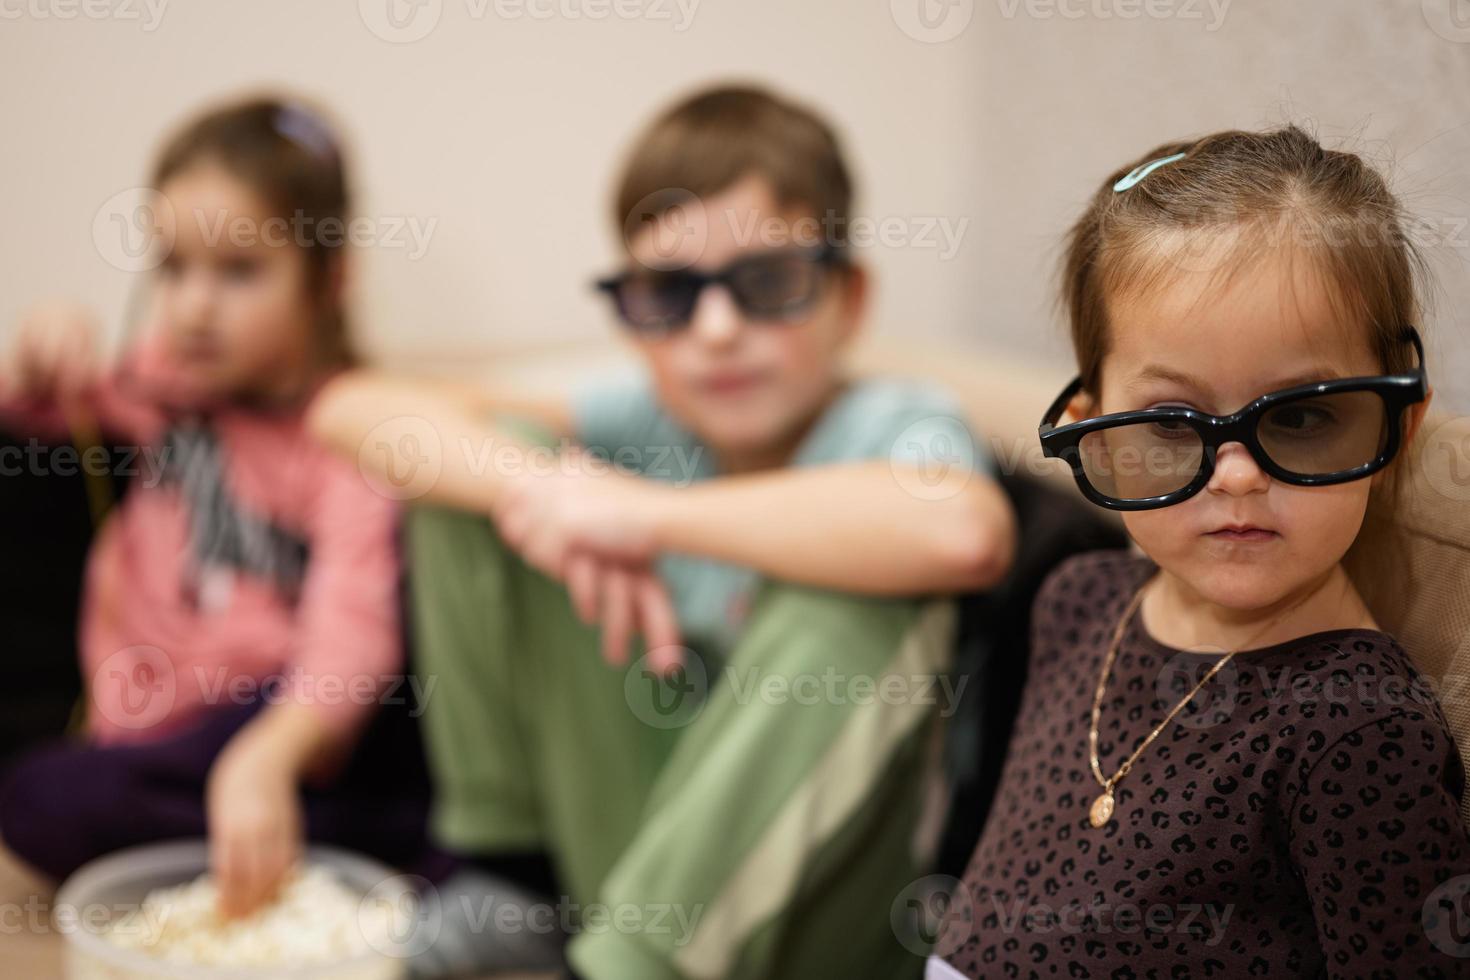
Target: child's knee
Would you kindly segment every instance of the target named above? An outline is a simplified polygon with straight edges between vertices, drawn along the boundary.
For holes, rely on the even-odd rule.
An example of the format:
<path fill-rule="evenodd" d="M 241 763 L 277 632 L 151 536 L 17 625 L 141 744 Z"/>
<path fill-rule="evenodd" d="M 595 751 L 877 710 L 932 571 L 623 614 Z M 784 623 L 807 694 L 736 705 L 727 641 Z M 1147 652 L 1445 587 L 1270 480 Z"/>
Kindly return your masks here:
<path fill-rule="evenodd" d="M 731 661 L 785 671 L 822 670 L 831 667 L 840 671 L 875 674 L 893 668 L 900 661 L 910 662 L 910 669 L 940 671 L 947 669 L 954 640 L 955 612 L 952 601 L 869 597 L 783 584 L 769 584 L 762 590 Z"/>

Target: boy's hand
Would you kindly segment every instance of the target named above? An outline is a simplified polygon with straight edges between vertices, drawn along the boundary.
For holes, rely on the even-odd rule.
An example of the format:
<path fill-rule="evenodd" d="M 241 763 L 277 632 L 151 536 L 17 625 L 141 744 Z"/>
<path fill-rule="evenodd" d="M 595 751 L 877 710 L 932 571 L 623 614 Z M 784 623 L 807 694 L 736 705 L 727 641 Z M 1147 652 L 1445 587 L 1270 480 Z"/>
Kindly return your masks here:
<path fill-rule="evenodd" d="M 79 393 L 98 379 L 105 367 L 99 343 L 100 329 L 96 317 L 83 307 L 74 304 L 57 303 L 35 308 L 24 315 L 7 355 L 0 364 L 0 395 L 25 398 L 65 398 Z"/>
<path fill-rule="evenodd" d="M 653 527 L 662 488 L 651 482 L 617 473 L 592 473 L 578 464 L 579 454 L 565 456 L 557 473 L 519 476 L 505 482 L 492 513 L 502 539 L 533 567 L 566 584 L 575 610 L 584 622 L 601 624 L 603 657 L 615 666 L 625 663 L 632 634 L 641 634 L 649 651 L 650 666 L 657 671 L 672 669 L 680 660 L 680 636 L 671 599 L 652 565 L 657 553 Z"/>
<path fill-rule="evenodd" d="M 209 772 L 206 794 L 210 863 L 219 892 L 219 912 L 226 917 L 247 915 L 274 897 L 283 878 L 301 856 L 304 827 L 297 791 L 295 767 L 252 725 L 247 725 L 226 745 Z"/>
<path fill-rule="evenodd" d="M 520 475 L 506 480 L 495 503 L 492 516 L 504 540 L 528 562 L 550 576 L 565 581 L 570 554 L 584 551 L 604 560 L 631 565 L 646 565 L 656 557 L 655 523 L 662 494 L 669 491 L 651 481 L 614 472 L 591 472 L 579 463 L 580 453 L 564 455 L 556 473 Z"/>
<path fill-rule="evenodd" d="M 575 610 L 584 623 L 601 625 L 601 648 L 604 659 L 615 667 L 627 663 L 627 650 L 635 632 L 643 637 L 648 653 L 648 666 L 657 673 L 667 673 L 682 661 L 682 642 L 672 601 L 663 582 L 650 565 L 630 566 L 598 558 L 588 553 L 578 552 L 568 556 L 566 583 Z"/>

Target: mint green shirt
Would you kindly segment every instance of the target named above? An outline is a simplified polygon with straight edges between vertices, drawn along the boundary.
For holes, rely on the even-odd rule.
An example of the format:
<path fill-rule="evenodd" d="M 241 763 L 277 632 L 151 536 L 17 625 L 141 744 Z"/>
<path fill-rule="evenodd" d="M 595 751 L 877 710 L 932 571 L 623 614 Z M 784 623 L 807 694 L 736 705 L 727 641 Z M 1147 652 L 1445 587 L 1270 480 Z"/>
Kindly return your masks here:
<path fill-rule="evenodd" d="M 982 444 L 973 438 L 958 403 L 942 389 L 912 381 L 874 379 L 851 382 L 831 403 L 800 444 L 792 459 L 793 466 L 813 466 L 867 460 L 891 459 L 906 480 L 922 480 L 942 467 L 960 466 L 980 473 L 994 473 L 994 462 Z M 640 375 L 620 382 L 601 384 L 581 392 L 572 400 L 577 442 L 623 470 L 681 486 L 720 475 L 714 454 L 663 409 L 646 377 Z M 658 569 L 669 589 L 686 643 L 704 653 L 727 655 L 737 639 L 761 576 L 751 569 L 690 555 L 670 554 L 660 558 Z"/>

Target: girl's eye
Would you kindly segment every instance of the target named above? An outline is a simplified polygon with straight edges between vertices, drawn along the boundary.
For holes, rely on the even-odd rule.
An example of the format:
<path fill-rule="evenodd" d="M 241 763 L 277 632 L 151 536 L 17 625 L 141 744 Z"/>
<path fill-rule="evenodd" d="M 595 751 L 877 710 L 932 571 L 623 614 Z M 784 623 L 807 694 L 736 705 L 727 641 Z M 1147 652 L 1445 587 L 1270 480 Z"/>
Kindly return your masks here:
<path fill-rule="evenodd" d="M 1295 437 L 1305 437 L 1315 435 L 1333 424 L 1336 420 L 1336 415 L 1327 406 L 1307 402 L 1284 405 L 1268 413 L 1265 421 L 1280 434 Z"/>
<path fill-rule="evenodd" d="M 220 270 L 226 279 L 238 282 L 247 281 L 255 276 L 259 269 L 259 263 L 253 259 L 240 257 L 227 259 L 220 264 Z"/>
<path fill-rule="evenodd" d="M 1193 436 L 1193 431 L 1189 424 L 1181 420 L 1160 420 L 1151 423 L 1151 429 L 1159 438 L 1168 439 L 1177 439 Z"/>
<path fill-rule="evenodd" d="M 158 267 L 158 274 L 163 277 L 170 279 L 177 278 L 182 272 L 183 264 L 181 259 L 175 254 L 171 252 L 164 259 Z"/>
<path fill-rule="evenodd" d="M 1193 437 L 1193 429 L 1186 421 L 1175 419 L 1155 420 L 1149 424 L 1151 430 L 1158 439 L 1176 439 Z M 1174 403 L 1166 403 L 1147 406 L 1151 409 L 1168 408 L 1181 409 L 1190 408 L 1190 406 Z"/>

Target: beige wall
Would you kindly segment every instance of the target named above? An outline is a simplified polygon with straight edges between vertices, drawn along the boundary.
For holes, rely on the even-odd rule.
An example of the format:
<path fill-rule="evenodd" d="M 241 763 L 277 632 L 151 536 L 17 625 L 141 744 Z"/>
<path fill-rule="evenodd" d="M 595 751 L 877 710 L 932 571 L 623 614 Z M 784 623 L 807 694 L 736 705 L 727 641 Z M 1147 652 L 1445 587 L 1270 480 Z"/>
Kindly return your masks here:
<path fill-rule="evenodd" d="M 158 134 L 202 100 L 246 88 L 290 86 L 327 103 L 340 119 L 356 152 L 359 210 L 387 234 L 395 217 L 432 229 L 420 256 L 408 242 L 362 250 L 356 287 L 365 345 L 383 357 L 412 355 L 448 362 L 530 345 L 603 342 L 610 323 L 585 283 L 617 257 L 607 203 L 615 167 L 633 129 L 673 95 L 711 79 L 750 79 L 775 83 L 824 107 L 845 134 L 862 183 L 862 210 L 901 241 L 867 250 L 879 276 L 874 333 L 1014 353 L 1064 374 L 1066 350 L 1048 301 L 1057 237 L 1098 178 L 1116 163 L 1169 136 L 1303 119 L 1386 162 L 1411 207 L 1432 220 L 1444 299 L 1432 322 L 1440 388 L 1450 408 L 1470 409 L 1470 356 L 1463 315 L 1470 306 L 1470 127 L 1470 3 L 1465 0 L 1299 0 L 805 0 L 442 0 L 398 1 L 403 32 L 386 20 L 387 0 L 0 0 L 0 116 L 5 124 L 0 190 L 7 230 L 0 242 L 0 324 L 7 330 L 24 304 L 53 294 L 84 298 L 117 320 L 134 273 L 121 270 L 108 236 L 109 200 L 142 182 Z M 593 18 L 594 5 L 634 15 Z M 959 245 L 948 255 L 944 229 Z"/>

